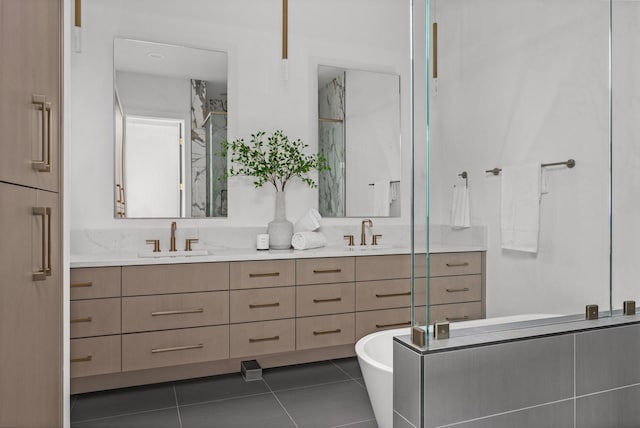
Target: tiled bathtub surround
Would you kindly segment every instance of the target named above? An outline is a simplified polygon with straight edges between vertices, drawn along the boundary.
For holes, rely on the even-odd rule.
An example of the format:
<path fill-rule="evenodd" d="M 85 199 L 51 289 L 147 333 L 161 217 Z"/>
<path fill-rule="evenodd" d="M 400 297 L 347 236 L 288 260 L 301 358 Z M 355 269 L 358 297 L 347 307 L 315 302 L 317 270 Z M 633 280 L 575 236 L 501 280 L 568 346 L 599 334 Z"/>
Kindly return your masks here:
<path fill-rule="evenodd" d="M 580 321 L 476 335 L 433 342 L 430 351 L 418 352 L 398 339 L 394 342 L 394 355 L 397 359 L 394 368 L 394 379 L 407 378 L 407 370 L 421 374 L 422 387 L 418 387 L 421 406 L 414 405 L 417 381 L 410 384 L 399 383 L 394 392 L 394 416 L 399 426 L 432 428 L 436 427 L 495 428 L 507 427 L 538 428 L 542 426 L 575 428 L 640 426 L 640 412 L 636 404 L 640 398 L 640 362 L 637 357 L 640 350 L 640 316 L 618 317 L 592 321 Z"/>

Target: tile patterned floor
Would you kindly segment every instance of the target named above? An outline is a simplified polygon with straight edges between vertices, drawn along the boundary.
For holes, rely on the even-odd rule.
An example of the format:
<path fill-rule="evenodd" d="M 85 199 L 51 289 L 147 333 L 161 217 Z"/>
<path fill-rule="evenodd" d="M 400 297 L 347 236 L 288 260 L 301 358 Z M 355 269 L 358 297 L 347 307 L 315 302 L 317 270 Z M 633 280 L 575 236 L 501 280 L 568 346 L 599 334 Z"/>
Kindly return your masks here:
<path fill-rule="evenodd" d="M 377 428 L 357 360 L 353 358 L 335 360 L 264 370 L 262 381 L 244 382 L 240 374 L 232 374 L 101 392 L 76 395 L 71 398 L 71 427 L 77 428 L 238 428 Z"/>

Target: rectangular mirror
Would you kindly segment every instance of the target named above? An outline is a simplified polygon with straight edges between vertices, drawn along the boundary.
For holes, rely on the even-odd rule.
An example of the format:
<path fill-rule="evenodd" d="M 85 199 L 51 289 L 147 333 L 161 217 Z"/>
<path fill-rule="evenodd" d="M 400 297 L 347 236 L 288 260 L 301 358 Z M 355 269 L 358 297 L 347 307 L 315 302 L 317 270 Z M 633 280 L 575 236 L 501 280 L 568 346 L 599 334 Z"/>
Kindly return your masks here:
<path fill-rule="evenodd" d="M 226 157 L 222 156 L 221 143 L 227 139 L 227 53 L 128 39 L 114 39 L 115 185 L 114 213 L 118 218 L 227 217 Z"/>
<path fill-rule="evenodd" d="M 393 74 L 318 65 L 318 150 L 326 157 L 330 170 L 320 172 L 318 181 L 319 211 L 323 217 L 400 217 L 400 178 L 401 174 L 400 125 L 400 76 Z"/>

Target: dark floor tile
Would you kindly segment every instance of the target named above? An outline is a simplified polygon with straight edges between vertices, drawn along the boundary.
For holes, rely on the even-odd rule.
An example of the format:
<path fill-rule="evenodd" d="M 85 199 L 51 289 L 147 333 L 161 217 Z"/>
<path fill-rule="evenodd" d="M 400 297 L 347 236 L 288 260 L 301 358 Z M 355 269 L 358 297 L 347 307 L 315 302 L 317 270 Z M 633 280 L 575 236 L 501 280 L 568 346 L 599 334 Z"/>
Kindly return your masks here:
<path fill-rule="evenodd" d="M 271 393 L 252 396 L 180 407 L 180 413 L 183 428 L 246 428 L 250 427 L 271 428 L 282 428 L 295 427 L 291 420 L 282 407 Z"/>
<path fill-rule="evenodd" d="M 305 364 L 269 369 L 263 372 L 263 377 L 265 381 L 272 390 L 277 391 L 287 389 L 298 388 L 345 380 L 349 379 L 348 376 L 329 361 Z"/>
<path fill-rule="evenodd" d="M 353 380 L 328 384 L 299 389 L 278 392 L 275 394 L 300 428 L 316 427 L 324 428 L 337 426 L 374 419 L 374 415 L 366 391 Z"/>
<path fill-rule="evenodd" d="M 146 412 L 120 416 L 76 423 L 72 422 L 71 428 L 162 428 L 180 428 L 180 423 L 178 415 L 177 408 L 169 409 Z"/>
<path fill-rule="evenodd" d="M 151 385 L 90 393 L 75 396 L 77 400 L 71 412 L 71 421 L 78 422 L 91 419 L 103 418 L 144 411 L 163 409 L 176 406 L 175 398 L 172 384 L 166 382 L 165 384 Z"/>
<path fill-rule="evenodd" d="M 234 374 L 195 379 L 177 382 L 175 384 L 177 399 L 179 405 L 192 404 L 237 397 L 252 395 L 263 393 L 270 393 L 269 389 L 263 381 L 255 381 L 245 382 L 241 375 L 236 373 Z"/>
<path fill-rule="evenodd" d="M 331 428 L 378 428 L 378 426 L 375 420 L 376 419 L 374 419 L 366 421 L 358 422 L 352 424 L 336 426 Z"/>
<path fill-rule="evenodd" d="M 355 379 L 359 379 L 363 377 L 360 368 L 357 357 L 353 357 L 347 358 L 342 359 L 332 360 L 338 367 L 344 371 L 350 376 Z"/>

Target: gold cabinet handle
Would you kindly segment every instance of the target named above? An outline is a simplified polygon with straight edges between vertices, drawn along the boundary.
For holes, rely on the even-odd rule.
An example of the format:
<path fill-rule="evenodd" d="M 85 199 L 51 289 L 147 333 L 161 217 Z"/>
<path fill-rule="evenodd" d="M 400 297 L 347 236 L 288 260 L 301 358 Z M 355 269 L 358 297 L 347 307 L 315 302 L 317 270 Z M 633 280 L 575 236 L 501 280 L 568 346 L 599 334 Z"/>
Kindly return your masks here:
<path fill-rule="evenodd" d="M 177 310 L 162 311 L 152 312 L 151 315 L 153 316 L 157 316 L 174 315 L 185 314 L 202 313 L 204 312 L 204 308 L 199 308 L 195 309 Z"/>
<path fill-rule="evenodd" d="M 125 190 L 123 186 L 121 186 L 120 189 L 120 194 L 119 199 L 120 197 L 120 201 L 124 206 L 125 202 Z"/>
<path fill-rule="evenodd" d="M 466 288 L 456 289 L 446 289 L 446 292 L 450 293 L 459 292 L 466 292 L 470 290 L 468 287 L 464 287 Z"/>
<path fill-rule="evenodd" d="M 280 303 L 278 302 L 273 302 L 275 303 L 257 304 L 249 304 L 249 308 L 254 309 L 259 308 L 276 307 L 280 306 Z"/>
<path fill-rule="evenodd" d="M 51 172 L 51 143 L 52 127 L 51 123 L 52 107 L 51 103 L 46 101 L 46 97 L 42 95 L 32 95 L 32 104 L 36 105 L 38 109 L 42 111 L 42 143 L 41 141 L 42 149 L 42 160 L 32 160 L 32 168 L 37 171 L 42 172 Z"/>
<path fill-rule="evenodd" d="M 468 320 L 469 318 L 469 316 L 465 315 L 466 316 L 458 317 L 446 317 L 446 320 L 449 321 L 461 321 Z"/>
<path fill-rule="evenodd" d="M 151 353 L 160 353 L 178 351 L 195 349 L 199 349 L 204 348 L 204 344 L 198 344 L 194 345 L 190 345 L 174 347 L 162 348 L 151 349 Z"/>
<path fill-rule="evenodd" d="M 80 283 L 71 283 L 70 286 L 71 288 L 88 287 L 92 287 L 92 282 L 82 282 Z"/>
<path fill-rule="evenodd" d="M 71 319 L 70 322 L 72 324 L 77 323 L 88 322 L 92 322 L 92 317 L 83 317 L 85 318 L 81 318 Z"/>
<path fill-rule="evenodd" d="M 260 342 L 269 341 L 274 341 L 279 340 L 280 337 L 277 334 L 276 336 L 261 338 L 250 338 L 248 339 L 250 343 Z"/>
<path fill-rule="evenodd" d="M 318 299 L 313 299 L 314 304 L 315 303 L 334 302 L 338 302 L 342 301 L 342 298 L 340 297 L 335 297 L 337 298 Z"/>
<path fill-rule="evenodd" d="M 116 191 L 118 195 L 117 198 L 116 202 L 118 203 L 122 203 L 122 196 L 121 189 L 121 185 L 117 183 L 116 186 Z"/>
<path fill-rule="evenodd" d="M 269 277 L 276 277 L 280 275 L 280 273 L 278 272 L 268 272 L 266 273 L 250 273 L 249 276 L 250 278 Z"/>
<path fill-rule="evenodd" d="M 379 294 L 375 294 L 376 297 L 379 298 L 395 297 L 404 296 L 410 296 L 411 294 L 411 292 L 409 291 L 407 292 L 397 293 Z"/>
<path fill-rule="evenodd" d="M 395 323 L 385 324 L 376 324 L 376 328 L 384 328 L 393 327 L 410 326 L 412 322 L 408 321 L 406 322 Z"/>
<path fill-rule="evenodd" d="M 46 277 L 52 275 L 51 251 L 51 207 L 34 207 L 32 211 L 33 216 L 41 216 L 43 221 L 42 228 L 41 240 L 42 242 L 41 261 L 42 269 L 32 273 L 32 279 L 35 281 L 41 281 L 46 280 Z"/>
<path fill-rule="evenodd" d="M 342 269 L 338 268 L 336 269 L 331 269 L 317 270 L 313 270 L 313 273 L 316 274 L 336 273 L 340 273 Z"/>
<path fill-rule="evenodd" d="M 465 262 L 461 263 L 446 263 L 446 266 L 449 267 L 462 267 L 469 266 L 469 264 L 468 262 Z"/>
<path fill-rule="evenodd" d="M 70 360 L 71 363 L 86 362 L 92 361 L 92 355 L 88 355 L 88 356 L 76 358 Z"/>
<path fill-rule="evenodd" d="M 316 335 L 335 334 L 340 333 L 341 331 L 341 329 L 334 329 L 336 330 L 320 331 L 313 331 L 314 336 Z"/>

